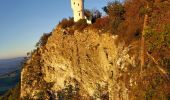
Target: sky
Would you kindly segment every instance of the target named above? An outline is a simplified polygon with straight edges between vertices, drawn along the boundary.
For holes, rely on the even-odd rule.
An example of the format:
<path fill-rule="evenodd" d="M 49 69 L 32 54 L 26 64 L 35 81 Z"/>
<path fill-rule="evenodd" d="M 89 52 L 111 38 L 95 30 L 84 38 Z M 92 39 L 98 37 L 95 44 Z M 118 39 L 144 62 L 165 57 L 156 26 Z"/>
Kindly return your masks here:
<path fill-rule="evenodd" d="M 26 53 L 31 51 L 31 50 L 35 49 L 35 45 L 39 40 L 43 33 L 47 33 L 52 31 L 52 30 L 58 23 L 58 22 L 64 18 L 72 17 L 72 11 L 70 3 L 70 0 L 0 0 L 0 59 L 15 58 L 15 57 L 26 56 Z M 107 4 L 107 2 L 111 1 L 113 0 L 85 0 L 85 8 L 91 9 L 95 8 L 96 9 L 103 10 L 101 8 Z"/>

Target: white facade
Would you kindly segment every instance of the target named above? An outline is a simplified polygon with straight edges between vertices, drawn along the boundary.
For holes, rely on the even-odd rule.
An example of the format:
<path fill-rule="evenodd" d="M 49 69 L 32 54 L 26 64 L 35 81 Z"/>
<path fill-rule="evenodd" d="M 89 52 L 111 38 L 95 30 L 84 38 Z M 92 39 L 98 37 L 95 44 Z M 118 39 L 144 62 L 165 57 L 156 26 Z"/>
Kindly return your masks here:
<path fill-rule="evenodd" d="M 84 19 L 84 0 L 71 0 L 71 5 L 73 12 L 74 18 L 75 23 L 76 22 L 81 19 Z"/>

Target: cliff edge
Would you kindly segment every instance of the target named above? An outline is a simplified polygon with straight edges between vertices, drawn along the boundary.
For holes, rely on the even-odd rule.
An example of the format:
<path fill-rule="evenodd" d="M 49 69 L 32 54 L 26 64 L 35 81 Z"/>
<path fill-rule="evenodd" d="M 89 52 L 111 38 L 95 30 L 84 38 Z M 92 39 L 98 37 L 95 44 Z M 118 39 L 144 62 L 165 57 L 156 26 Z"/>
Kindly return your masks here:
<path fill-rule="evenodd" d="M 20 99 L 27 100 L 169 100 L 170 98 L 170 41 L 170 10 L 170 0 L 154 0 L 150 1 L 140 0 L 125 0 L 124 4 L 117 2 L 108 3 L 104 10 L 108 15 L 97 19 L 92 25 L 88 25 L 85 20 L 80 20 L 75 23 L 72 18 L 68 19 L 63 19 L 51 33 L 43 35 L 37 44 L 37 48 L 32 53 L 28 54 L 27 60 L 24 65 L 21 74 L 21 84 L 15 89 L 12 91 L 20 91 Z M 145 39 L 143 43 L 145 47 L 143 48 L 144 65 L 140 67 L 141 55 L 141 35 Z M 147 14 L 147 26 L 143 28 L 144 18 Z M 145 7 L 147 3 L 149 7 Z M 9 95 L 14 93 L 10 92 Z"/>
<path fill-rule="evenodd" d="M 76 31 L 72 34 L 67 34 L 66 30 L 61 28 L 57 28 L 57 29 L 53 31 L 51 36 L 49 37 L 47 42 L 45 46 L 40 47 L 35 51 L 31 57 L 26 63 L 26 65 L 22 71 L 21 78 L 21 97 L 38 98 L 39 94 L 46 92 L 54 98 L 65 98 L 67 97 L 62 95 L 67 95 L 73 98 L 82 98 L 86 99 L 93 98 L 109 98 L 115 99 L 122 98 L 128 100 L 128 88 L 126 88 L 125 83 L 121 81 L 117 81 L 121 76 L 121 71 L 127 71 L 127 66 L 136 67 L 135 64 L 134 57 L 130 57 L 128 54 L 129 47 L 124 47 L 124 44 L 122 43 L 118 45 L 115 44 L 117 37 L 116 35 L 111 35 L 107 33 L 100 34 L 98 30 L 84 29 L 82 32 Z M 121 93 L 118 91 L 122 91 Z"/>

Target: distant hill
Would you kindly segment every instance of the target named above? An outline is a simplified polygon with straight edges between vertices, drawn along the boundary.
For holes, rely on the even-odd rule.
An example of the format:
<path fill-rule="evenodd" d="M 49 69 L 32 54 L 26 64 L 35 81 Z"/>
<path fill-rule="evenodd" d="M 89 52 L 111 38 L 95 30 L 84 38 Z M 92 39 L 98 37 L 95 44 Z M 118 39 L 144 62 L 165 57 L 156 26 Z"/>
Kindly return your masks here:
<path fill-rule="evenodd" d="M 0 59 L 0 75 L 4 75 L 3 74 L 11 72 L 17 70 L 21 68 L 21 64 L 24 59 L 24 57 L 16 57 L 18 58 L 6 59 Z"/>
<path fill-rule="evenodd" d="M 16 86 L 17 82 L 18 83 L 20 79 L 20 70 L 21 69 L 10 72 L 6 73 L 7 74 L 0 75 L 0 95 L 2 95 L 10 89 Z"/>
<path fill-rule="evenodd" d="M 0 59 L 0 95 L 2 95 L 10 89 L 14 87 L 19 82 L 20 78 L 20 72 L 22 65 L 23 60 L 24 62 L 24 57 L 16 57 L 18 58 L 6 59 Z"/>

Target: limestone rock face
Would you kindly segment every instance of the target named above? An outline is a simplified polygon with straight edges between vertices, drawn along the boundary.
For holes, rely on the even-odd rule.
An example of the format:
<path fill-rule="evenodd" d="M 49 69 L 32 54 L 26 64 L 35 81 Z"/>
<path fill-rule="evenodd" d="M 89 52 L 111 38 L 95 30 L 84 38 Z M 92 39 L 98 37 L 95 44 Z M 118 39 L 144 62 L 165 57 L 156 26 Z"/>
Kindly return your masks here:
<path fill-rule="evenodd" d="M 31 57 L 26 63 L 22 71 L 21 80 L 21 98 L 29 98 L 33 99 L 44 98 L 48 99 L 50 98 L 62 100 L 67 98 L 71 98 L 74 100 L 87 100 L 91 99 L 102 100 L 128 100 L 129 98 L 128 92 L 129 92 L 127 87 L 124 82 L 118 79 L 123 75 L 121 73 L 127 71 L 127 66 L 134 65 L 130 67 L 135 67 L 134 58 L 129 56 L 128 53 L 129 48 L 124 46 L 123 42 L 118 45 L 115 44 L 117 37 L 106 33 L 99 34 L 98 30 L 93 30 L 87 29 L 82 32 L 75 31 L 74 34 L 64 34 L 64 29 L 58 27 L 57 29 L 53 31 L 51 36 L 49 37 L 46 45 L 35 50 Z"/>

